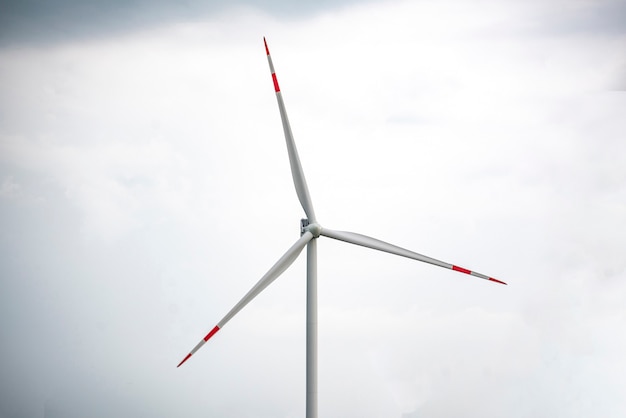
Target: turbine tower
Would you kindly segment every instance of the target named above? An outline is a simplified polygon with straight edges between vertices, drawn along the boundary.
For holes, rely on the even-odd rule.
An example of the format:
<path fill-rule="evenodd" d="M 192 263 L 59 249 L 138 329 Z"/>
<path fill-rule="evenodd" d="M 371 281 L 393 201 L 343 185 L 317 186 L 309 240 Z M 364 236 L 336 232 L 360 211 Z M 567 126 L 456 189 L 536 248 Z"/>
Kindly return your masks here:
<path fill-rule="evenodd" d="M 373 249 L 405 257 L 463 273 L 486 280 L 507 285 L 504 282 L 480 273 L 426 256 L 368 236 L 356 233 L 323 228 L 317 221 L 305 178 L 291 130 L 284 103 L 265 37 L 264 43 L 282 122 L 290 164 L 292 177 L 298 198 L 307 218 L 301 220 L 301 236 L 287 251 L 251 289 L 183 359 L 177 367 L 181 366 L 242 309 L 277 278 L 292 264 L 306 246 L 307 250 L 307 299 L 306 342 L 306 418 L 317 418 L 317 250 L 317 238 L 322 236 Z"/>

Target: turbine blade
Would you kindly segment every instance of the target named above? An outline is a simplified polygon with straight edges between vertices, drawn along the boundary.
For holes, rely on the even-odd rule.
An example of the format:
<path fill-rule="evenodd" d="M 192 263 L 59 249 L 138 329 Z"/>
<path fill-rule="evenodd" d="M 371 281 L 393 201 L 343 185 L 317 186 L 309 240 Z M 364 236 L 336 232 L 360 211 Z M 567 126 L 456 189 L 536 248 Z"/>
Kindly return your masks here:
<path fill-rule="evenodd" d="M 474 276 L 483 279 L 506 285 L 506 283 L 497 279 L 488 276 L 480 273 L 476 272 L 420 254 L 374 238 L 351 232 L 330 230 L 326 228 L 322 228 L 321 235 L 338 240 L 401 256 L 424 262 L 456 271 Z"/>
<path fill-rule="evenodd" d="M 292 176 L 298 198 L 310 222 L 314 223 L 316 219 L 313 207 L 304 174 L 293 137 L 288 118 L 284 103 L 275 72 L 273 64 L 265 38 L 264 42 L 268 61 L 272 77 L 277 99 L 287 146 Z"/>
<path fill-rule="evenodd" d="M 313 236 L 310 232 L 306 231 L 300 238 L 269 270 L 252 288 L 218 323 L 187 355 L 176 367 L 179 367 L 186 361 L 199 349 L 233 317 L 252 300 L 268 286 L 288 268 L 295 260 Z"/>

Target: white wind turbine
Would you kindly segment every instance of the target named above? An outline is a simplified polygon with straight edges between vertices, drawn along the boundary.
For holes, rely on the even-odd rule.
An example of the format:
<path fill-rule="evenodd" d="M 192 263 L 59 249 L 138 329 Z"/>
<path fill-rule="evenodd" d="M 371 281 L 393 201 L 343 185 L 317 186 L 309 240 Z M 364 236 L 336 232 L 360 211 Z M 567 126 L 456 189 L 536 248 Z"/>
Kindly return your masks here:
<path fill-rule="evenodd" d="M 307 316 L 306 349 L 306 418 L 317 418 L 317 241 L 318 237 L 323 236 L 420 261 L 453 270 L 483 279 L 507 285 L 503 281 L 448 263 L 437 260 L 371 237 L 352 232 L 338 231 L 322 227 L 317 221 L 289 123 L 283 100 L 265 37 L 264 42 L 277 99 L 286 141 L 293 180 L 298 198 L 308 218 L 301 220 L 301 236 L 252 288 L 182 360 L 177 367 L 183 364 L 244 307 L 276 279 L 294 262 L 306 245 L 307 249 Z"/>

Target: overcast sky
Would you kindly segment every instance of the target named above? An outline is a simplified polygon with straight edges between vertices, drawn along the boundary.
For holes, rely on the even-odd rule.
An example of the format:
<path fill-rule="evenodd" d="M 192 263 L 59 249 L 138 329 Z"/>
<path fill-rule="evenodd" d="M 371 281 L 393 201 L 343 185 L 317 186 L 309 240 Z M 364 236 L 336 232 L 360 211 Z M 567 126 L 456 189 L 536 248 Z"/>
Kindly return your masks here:
<path fill-rule="evenodd" d="M 305 394 L 305 255 L 182 367 L 175 366 L 298 238 L 301 210 L 292 183 L 281 124 L 262 39 L 267 37 L 318 218 L 323 227 L 363 233 L 507 281 L 505 287 L 414 261 L 319 238 L 319 416 L 365 418 L 482 417 L 624 417 L 626 413 L 626 113 L 626 5 L 622 1 L 587 1 L 317 2 L 314 7 L 279 1 L 199 2 L 88 2 L 58 0 L 51 2 L 2 2 L 0 17 L 0 418 L 207 417 L 303 417 Z"/>

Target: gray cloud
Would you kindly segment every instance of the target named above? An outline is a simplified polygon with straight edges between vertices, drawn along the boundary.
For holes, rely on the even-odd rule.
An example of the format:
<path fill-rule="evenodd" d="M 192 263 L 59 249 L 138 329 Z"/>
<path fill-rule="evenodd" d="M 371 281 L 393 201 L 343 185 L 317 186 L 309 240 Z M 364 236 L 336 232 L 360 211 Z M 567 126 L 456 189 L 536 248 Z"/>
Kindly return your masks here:
<path fill-rule="evenodd" d="M 135 0 L 125 1 L 34 0 L 22 1 L 7 1 L 0 2 L 0 45 L 15 44 L 45 44 L 76 39 L 89 39 L 106 37 L 116 34 L 151 28 L 183 21 L 195 21 L 207 18 L 228 10 L 254 10 L 281 18 L 300 18 L 324 11 L 336 9 L 359 3 L 370 2 L 366 0 L 344 0 L 340 1 L 322 0 L 313 2 L 305 1 L 259 0 L 238 0 L 226 2 L 215 0 L 200 1 L 194 0 L 173 2 L 160 0 L 156 1 Z"/>

